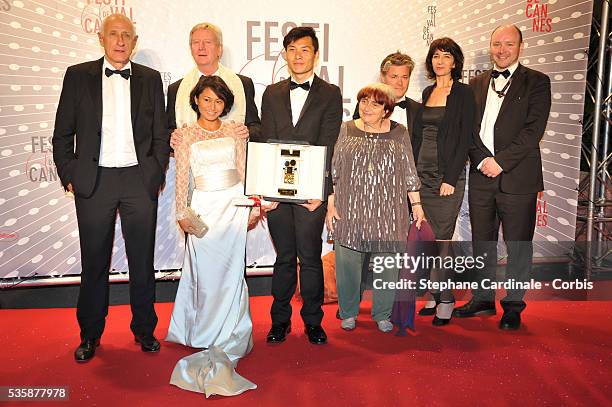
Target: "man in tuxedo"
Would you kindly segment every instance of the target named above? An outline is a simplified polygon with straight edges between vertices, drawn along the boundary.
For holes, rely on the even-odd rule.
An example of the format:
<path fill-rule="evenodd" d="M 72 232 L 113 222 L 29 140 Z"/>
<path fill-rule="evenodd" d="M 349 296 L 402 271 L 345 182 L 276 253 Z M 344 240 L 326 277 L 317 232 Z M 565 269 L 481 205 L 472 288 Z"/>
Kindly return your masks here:
<path fill-rule="evenodd" d="M 252 80 L 245 76 L 236 74 L 219 62 L 223 53 L 223 39 L 221 30 L 213 24 L 204 22 L 196 25 L 190 30 L 189 41 L 192 56 L 196 66 L 181 79 L 172 84 L 168 87 L 167 104 L 168 126 L 171 131 L 177 128 L 196 121 L 197 117 L 190 105 L 189 94 L 201 76 L 218 75 L 224 80 L 234 95 L 234 104 L 224 121 L 234 120 L 238 136 L 243 138 L 256 137 L 260 134 L 261 124 L 254 98 L 255 92 Z M 171 145 L 175 148 L 175 143 L 180 143 L 179 139 L 173 137 Z"/>
<path fill-rule="evenodd" d="M 551 106 L 551 84 L 547 75 L 521 65 L 518 60 L 523 47 L 522 34 L 515 25 L 505 25 L 494 30 L 491 37 L 490 52 L 495 67 L 472 79 L 471 84 L 476 97 L 478 119 L 470 152 L 469 200 L 472 235 L 475 255 L 486 255 L 485 268 L 479 271 L 479 280 L 486 278 L 495 280 L 498 232 L 501 223 L 508 254 L 506 280 L 529 281 L 533 252 L 532 242 L 535 226 L 537 193 L 543 190 L 542 164 L 539 143 L 543 136 Z M 499 325 L 500 329 L 519 329 L 521 322 L 520 315 L 526 305 L 523 299 L 526 290 L 510 288 L 501 303 L 504 312 Z M 481 288 L 473 291 L 473 296 L 468 303 L 455 309 L 454 315 L 458 317 L 470 317 L 481 314 L 495 314 L 495 291 Z"/>
<path fill-rule="evenodd" d="M 339 131 L 343 115 L 342 96 L 339 88 L 324 81 L 314 74 L 314 67 L 318 57 L 319 44 L 314 30 L 310 27 L 295 27 L 284 37 L 283 46 L 290 78 L 268 86 L 262 97 L 262 135 L 250 138 L 254 141 L 265 141 L 270 139 L 307 142 L 313 145 L 327 146 L 326 180 L 328 191 L 332 191 L 330 169 L 333 150 Z M 323 314 L 322 307 L 324 295 L 323 272 L 321 256 L 322 242 L 321 238 L 326 211 L 326 203 L 318 200 L 310 200 L 304 204 L 274 203 L 268 209 L 268 225 L 277 254 L 272 281 L 272 292 L 274 299 L 271 310 L 272 326 L 266 339 L 270 343 L 282 343 L 291 329 L 291 299 L 295 292 L 297 280 L 297 258 L 300 263 L 300 292 L 303 299 L 301 314 L 309 341 L 314 344 L 323 344 L 327 342 L 327 337 L 321 325 Z"/>
<path fill-rule="evenodd" d="M 155 293 L 155 281 L 153 263 L 158 193 L 164 180 L 169 153 L 168 135 L 162 83 L 159 72 L 129 60 L 138 38 L 132 23 L 125 15 L 113 14 L 103 20 L 102 31 L 97 34 L 105 54 L 103 58 L 69 67 L 66 72 L 56 115 L 52 144 L 54 159 L 63 187 L 74 194 L 80 241 L 82 271 L 77 311 L 81 341 L 74 355 L 77 362 L 85 362 L 93 357 L 103 332 L 108 311 L 108 280 L 116 216 L 119 211 L 130 275 L 130 299 L 132 314 L 131 329 L 143 352 L 158 352 L 161 346 L 153 334 L 158 320 L 154 309 Z"/>
<path fill-rule="evenodd" d="M 396 99 L 396 105 L 390 119 L 405 126 L 408 130 L 412 135 L 413 123 L 421 104 L 406 96 L 410 81 L 410 77 L 415 65 L 414 61 L 407 55 L 398 51 L 385 57 L 381 63 L 380 68 L 380 80 L 393 88 Z M 353 118 L 358 120 L 359 116 L 358 103 L 354 112 Z"/>

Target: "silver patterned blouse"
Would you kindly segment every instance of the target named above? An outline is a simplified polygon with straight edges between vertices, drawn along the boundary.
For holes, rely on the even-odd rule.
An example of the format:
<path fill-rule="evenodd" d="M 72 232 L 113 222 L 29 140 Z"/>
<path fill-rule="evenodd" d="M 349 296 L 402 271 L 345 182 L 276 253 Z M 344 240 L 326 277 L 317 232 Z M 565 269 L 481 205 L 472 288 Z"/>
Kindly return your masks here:
<path fill-rule="evenodd" d="M 410 223 L 408 206 L 409 202 L 407 194 L 410 191 L 419 191 L 420 181 L 416 171 L 408 130 L 402 125 L 392 121 L 390 131 L 385 133 L 367 133 L 357 128 L 353 120 L 342 124 L 332 159 L 332 178 L 334 186 L 335 205 L 340 217 L 335 226 L 335 239 L 337 243 L 352 249 L 365 252 L 404 252 Z"/>

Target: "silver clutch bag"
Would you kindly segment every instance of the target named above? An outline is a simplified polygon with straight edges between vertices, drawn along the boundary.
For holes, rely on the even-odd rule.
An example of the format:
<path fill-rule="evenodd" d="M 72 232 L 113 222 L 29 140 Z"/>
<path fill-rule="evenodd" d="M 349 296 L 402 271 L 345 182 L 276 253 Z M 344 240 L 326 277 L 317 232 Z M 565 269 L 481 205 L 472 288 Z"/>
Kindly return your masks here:
<path fill-rule="evenodd" d="M 185 211 L 186 217 L 194 227 L 194 233 L 193 233 L 196 237 L 201 238 L 207 233 L 209 229 L 205 222 L 201 218 L 191 207 L 187 207 Z"/>

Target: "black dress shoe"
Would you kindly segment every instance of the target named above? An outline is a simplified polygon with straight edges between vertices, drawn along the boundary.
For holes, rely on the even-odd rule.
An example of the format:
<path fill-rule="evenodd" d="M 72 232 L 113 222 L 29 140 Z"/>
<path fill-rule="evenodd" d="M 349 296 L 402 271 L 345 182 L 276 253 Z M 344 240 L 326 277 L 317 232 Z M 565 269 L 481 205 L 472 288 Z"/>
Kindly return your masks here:
<path fill-rule="evenodd" d="M 479 315 L 496 315 L 495 301 L 476 301 L 472 298 L 469 302 L 460 307 L 453 309 L 453 316 L 461 318 L 473 317 Z"/>
<path fill-rule="evenodd" d="M 305 331 L 308 337 L 310 343 L 318 345 L 325 344 L 327 343 L 327 336 L 323 328 L 319 325 L 313 325 L 305 324 Z"/>
<path fill-rule="evenodd" d="M 95 349 L 99 346 L 100 342 L 99 338 L 95 339 L 87 339 L 83 340 L 77 348 L 74 353 L 75 360 L 78 362 L 85 362 L 91 359 L 95 354 Z"/>
<path fill-rule="evenodd" d="M 516 330 L 520 328 L 521 320 L 520 313 L 515 311 L 505 311 L 500 321 L 499 328 L 503 330 Z"/>
<path fill-rule="evenodd" d="M 432 321 L 432 325 L 437 326 L 442 326 L 446 325 L 450 323 L 451 318 L 447 319 L 437 318 L 439 317 L 435 316 L 434 317 Z"/>
<path fill-rule="evenodd" d="M 160 342 L 152 335 L 135 335 L 135 342 L 141 344 L 141 350 L 148 353 L 157 352 L 160 350 Z"/>
<path fill-rule="evenodd" d="M 285 341 L 286 337 L 291 331 L 291 322 L 286 322 L 288 323 L 273 324 L 270 330 L 267 335 L 266 340 L 267 343 L 280 343 Z"/>

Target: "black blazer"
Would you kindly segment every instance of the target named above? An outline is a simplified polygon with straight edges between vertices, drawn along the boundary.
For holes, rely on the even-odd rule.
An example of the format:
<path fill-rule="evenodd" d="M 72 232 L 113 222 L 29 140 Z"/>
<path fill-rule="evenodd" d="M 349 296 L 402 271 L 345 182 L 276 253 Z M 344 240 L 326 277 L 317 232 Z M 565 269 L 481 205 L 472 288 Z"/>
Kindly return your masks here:
<path fill-rule="evenodd" d="M 268 86 L 265 91 L 262 98 L 262 131 L 259 137 L 251 138 L 252 141 L 264 142 L 271 139 L 293 141 L 304 141 L 314 145 L 327 146 L 326 178 L 328 191 L 332 192 L 332 185 L 330 168 L 333 151 L 339 132 L 343 115 L 342 96 L 339 88 L 324 81 L 315 75 L 308 95 L 301 113 L 291 111 L 289 83 L 290 78 Z M 292 121 L 293 114 L 301 114 L 294 128 Z"/>
<path fill-rule="evenodd" d="M 249 137 L 257 137 L 261 131 L 261 124 L 254 98 L 255 94 L 254 85 L 250 78 L 239 74 L 237 74 L 241 81 L 244 89 L 246 103 L 245 124 L 249 130 Z M 181 79 L 168 86 L 166 111 L 168 118 L 168 127 L 171 132 L 176 128 L 176 119 L 175 106 L 178 89 L 183 79 Z"/>
<path fill-rule="evenodd" d="M 468 158 L 468 152 L 472 139 L 475 111 L 475 105 L 474 94 L 471 88 L 467 85 L 457 81 L 453 81 L 450 93 L 447 98 L 444 116 L 437 135 L 438 166 L 439 172 L 442 176 L 442 181 L 454 187 L 464 168 Z M 422 105 L 415 119 L 412 140 L 412 145 L 415 161 L 417 165 L 422 139 L 423 124 L 422 120 L 423 110 L 436 84 L 424 88 Z"/>
<path fill-rule="evenodd" d="M 469 154 L 471 163 L 470 182 L 481 183 L 494 182 L 475 168 L 483 159 L 494 155 L 497 162 L 502 168 L 500 187 L 503 192 L 515 194 L 522 194 L 538 192 L 544 190 L 540 149 L 539 144 L 544 134 L 551 106 L 551 84 L 548 76 L 519 64 L 512 77 L 512 82 L 504 99 L 494 127 L 494 152 L 489 151 L 482 142 L 479 134 L 491 78 L 491 69 L 470 80 L 470 85 L 475 92 L 477 117 L 474 128 L 473 141 Z"/>
<path fill-rule="evenodd" d="M 407 117 L 407 128 L 410 135 L 412 135 L 414 121 L 419 111 L 421 104 L 415 101 L 410 98 L 406 97 L 405 99 L 407 103 L 407 108 L 405 109 Z M 356 105 L 353 116 L 353 119 L 356 120 L 360 118 L 359 113 L 359 101 Z M 396 110 L 401 108 L 395 107 Z"/>
<path fill-rule="evenodd" d="M 54 159 L 62 185 L 66 188 L 71 182 L 76 196 L 89 197 L 93 192 L 97 178 L 101 139 L 102 113 L 102 75 L 103 57 L 98 60 L 67 67 L 56 115 L 52 142 Z M 164 105 L 163 87 L 159 72 L 145 66 L 132 62 L 132 75 L 130 79 L 130 90 L 132 127 L 136 153 L 144 184 L 151 198 L 156 200 L 160 187 L 164 182 L 169 156 L 169 136 Z"/>

